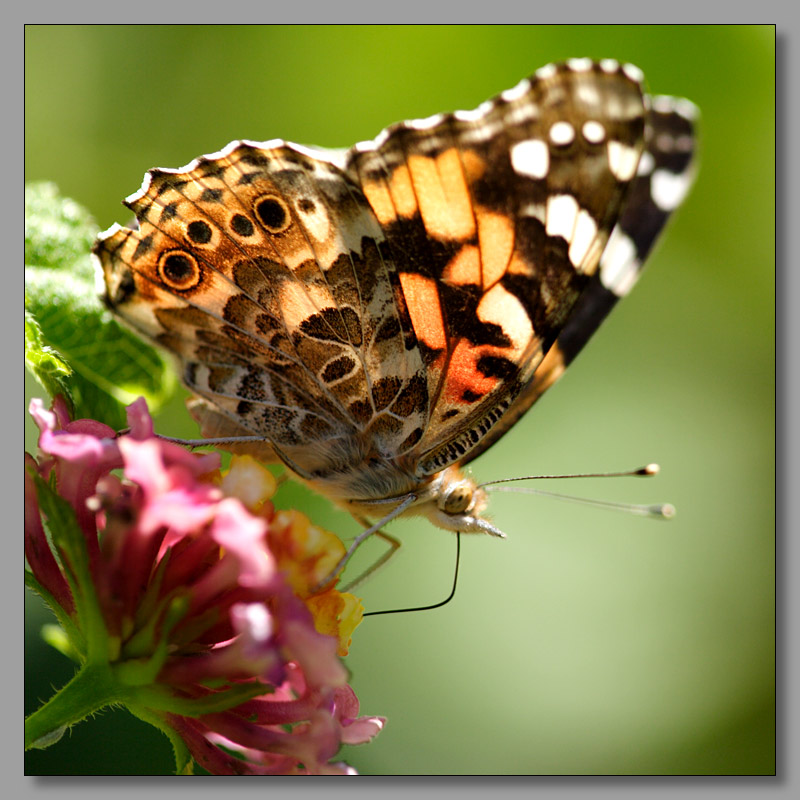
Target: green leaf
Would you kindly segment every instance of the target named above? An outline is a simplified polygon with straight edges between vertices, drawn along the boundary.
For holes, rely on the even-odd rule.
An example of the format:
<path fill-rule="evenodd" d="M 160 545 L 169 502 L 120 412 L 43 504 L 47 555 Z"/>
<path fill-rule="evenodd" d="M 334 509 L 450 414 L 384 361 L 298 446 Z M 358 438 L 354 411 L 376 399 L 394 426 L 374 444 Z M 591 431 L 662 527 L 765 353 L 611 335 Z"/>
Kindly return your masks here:
<path fill-rule="evenodd" d="M 46 642 L 56 648 L 66 656 L 80 664 L 86 652 L 86 642 L 82 631 L 76 626 L 71 618 L 59 604 L 50 592 L 45 589 L 30 571 L 25 569 L 25 585 L 41 597 L 58 620 L 59 626 L 44 625 L 42 629 L 42 635 Z M 67 641 L 67 643 L 50 631 L 50 627 L 59 627 Z"/>
<path fill-rule="evenodd" d="M 73 643 L 66 631 L 59 625 L 50 623 L 42 626 L 40 633 L 44 641 L 66 657 L 77 663 L 81 663 L 83 658 L 83 653 L 75 648 Z"/>
<path fill-rule="evenodd" d="M 90 251 L 98 229 L 87 212 L 70 199 L 60 197 L 54 185 L 45 183 L 26 186 L 25 283 L 26 289 L 26 365 L 49 394 L 63 393 L 72 405 L 74 416 L 98 419 L 118 429 L 126 425 L 124 406 L 143 394 L 152 412 L 169 398 L 176 385 L 173 371 L 160 354 L 137 336 L 120 326 L 98 300 Z"/>
<path fill-rule="evenodd" d="M 63 395 L 68 403 L 71 416 L 75 415 L 74 399 L 72 394 L 70 378 L 73 374 L 72 370 L 58 351 L 45 344 L 41 329 L 34 316 L 25 310 L 25 358 L 26 366 L 52 398 L 58 394 Z"/>
<path fill-rule="evenodd" d="M 89 283 L 93 282 L 93 269 L 88 255 L 97 231 L 97 227 L 88 212 L 71 199 L 61 197 L 54 183 L 43 182 L 27 185 L 25 191 L 25 264 L 62 270 L 67 265 L 73 273 Z"/>

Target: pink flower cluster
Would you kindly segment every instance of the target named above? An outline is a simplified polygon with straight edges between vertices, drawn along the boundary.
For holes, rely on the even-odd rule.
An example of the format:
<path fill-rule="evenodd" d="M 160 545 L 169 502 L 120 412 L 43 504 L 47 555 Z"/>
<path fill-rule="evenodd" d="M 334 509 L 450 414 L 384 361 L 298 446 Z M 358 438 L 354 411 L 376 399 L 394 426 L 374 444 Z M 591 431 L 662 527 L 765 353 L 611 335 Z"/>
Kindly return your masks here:
<path fill-rule="evenodd" d="M 63 553 L 54 552 L 45 534 L 33 472 L 55 485 L 58 495 L 70 504 L 85 541 L 91 587 L 77 587 L 88 597 L 95 597 L 107 633 L 111 665 L 128 664 L 132 695 L 147 683 L 140 698 L 160 696 L 147 710 L 180 736 L 194 760 L 212 774 L 340 774 L 353 772 L 346 764 L 331 762 L 341 745 L 368 742 L 384 726 L 382 717 L 358 717 L 358 702 L 337 653 L 337 638 L 318 632 L 307 596 L 298 593 L 270 547 L 271 513 L 252 514 L 238 499 L 224 495 L 218 484 L 218 455 L 193 455 L 176 444 L 156 438 L 143 399 L 129 406 L 129 433 L 119 436 L 101 422 L 68 419 L 65 405 L 57 399 L 51 412 L 35 399 L 30 410 L 41 432 L 39 461 L 26 454 L 25 554 L 34 577 L 82 635 L 71 644 L 85 657 L 87 646 L 75 594 L 76 576 Z"/>

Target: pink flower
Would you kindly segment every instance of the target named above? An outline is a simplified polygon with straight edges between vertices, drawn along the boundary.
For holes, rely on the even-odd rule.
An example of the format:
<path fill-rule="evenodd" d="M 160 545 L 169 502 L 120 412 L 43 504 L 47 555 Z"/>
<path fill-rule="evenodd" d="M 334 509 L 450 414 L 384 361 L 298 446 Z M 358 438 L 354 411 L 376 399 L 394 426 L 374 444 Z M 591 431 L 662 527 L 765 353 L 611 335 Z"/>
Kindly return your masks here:
<path fill-rule="evenodd" d="M 286 549 L 293 540 L 265 497 L 255 498 L 260 513 L 251 513 L 236 497 L 225 496 L 218 483 L 218 455 L 193 455 L 174 443 L 157 439 L 143 399 L 128 407 L 130 432 L 118 437 L 106 426 L 91 420 L 68 421 L 65 405 L 57 400 L 49 412 L 35 399 L 30 410 L 41 431 L 39 461 L 26 454 L 25 552 L 35 582 L 54 608 L 84 669 L 98 670 L 98 653 L 104 654 L 104 677 L 97 685 L 109 685 L 107 702 L 123 702 L 136 714 L 180 739 L 195 761 L 214 774 L 349 773 L 351 768 L 331 762 L 341 745 L 370 741 L 385 723 L 380 717 L 358 717 L 358 701 L 347 683 L 347 672 L 338 657 L 362 615 L 357 599 L 330 589 L 321 596 L 308 589 L 320 580 L 312 565 L 336 563 L 344 546 L 325 531 L 309 550 L 307 525 L 300 524 L 289 565 Z M 67 518 L 40 479 L 49 482 L 73 512 L 77 537 L 70 538 Z M 42 526 L 42 511 L 49 515 L 52 549 Z M 31 728 L 44 727 L 42 709 L 30 718 Z M 271 547 L 276 536 L 285 545 L 278 555 Z M 43 741 L 50 731 L 38 730 L 30 736 Z M 83 718 L 76 709 L 64 724 Z M 308 578 L 298 591 L 298 575 Z"/>

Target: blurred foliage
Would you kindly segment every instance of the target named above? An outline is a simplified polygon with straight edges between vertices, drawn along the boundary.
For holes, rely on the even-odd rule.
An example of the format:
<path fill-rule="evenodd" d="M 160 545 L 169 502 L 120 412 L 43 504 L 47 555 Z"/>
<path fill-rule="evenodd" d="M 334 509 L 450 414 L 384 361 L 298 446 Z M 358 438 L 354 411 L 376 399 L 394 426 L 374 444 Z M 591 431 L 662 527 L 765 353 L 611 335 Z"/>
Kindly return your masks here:
<path fill-rule="evenodd" d="M 98 228 L 87 212 L 72 200 L 60 196 L 53 183 L 32 183 L 25 188 L 25 317 L 26 365 L 49 395 L 62 394 L 68 401 L 73 418 L 95 418 L 119 430 L 127 425 L 124 406 L 143 394 L 155 411 L 171 393 L 175 384 L 173 372 L 159 353 L 119 325 L 102 306 L 96 296 L 93 269 L 89 253 Z"/>
<path fill-rule="evenodd" d="M 493 520 L 510 535 L 507 541 L 465 537 L 456 600 L 436 612 L 370 618 L 356 631 L 348 662 L 363 713 L 387 715 L 389 724 L 371 746 L 346 749 L 343 757 L 363 773 L 624 774 L 770 774 L 775 769 L 775 40 L 772 26 L 415 26 L 379 27 L 27 26 L 26 31 L 26 178 L 53 181 L 104 226 L 130 221 L 119 200 L 137 189 L 148 167 L 178 167 L 235 139 L 284 139 L 335 147 L 372 137 L 391 121 L 476 105 L 551 61 L 577 56 L 613 57 L 642 67 L 652 92 L 687 96 L 701 108 L 701 164 L 697 184 L 656 250 L 643 280 L 598 333 L 559 385 L 473 466 L 479 480 L 530 474 L 632 467 L 657 459 L 663 470 L 658 479 L 570 483 L 568 490 L 609 500 L 674 502 L 679 516 L 659 524 L 535 497 L 493 496 Z M 120 713 L 81 725 L 50 750 L 28 754 L 28 774 L 160 772 L 171 768 L 167 742 Z M 433 602 L 448 593 L 455 549 L 452 537 L 417 520 L 391 526 L 405 544 L 398 556 L 362 589 L 368 611 Z M 30 603 L 28 710 L 69 676 L 69 664 L 40 644 L 37 630 L 44 619 L 34 598 Z M 356 524 L 304 489 L 289 482 L 278 495 L 341 535 L 356 533 Z M 178 398 L 157 419 L 157 430 L 180 437 L 197 434 Z M 380 543 L 369 542 L 362 559 L 381 553 Z"/>

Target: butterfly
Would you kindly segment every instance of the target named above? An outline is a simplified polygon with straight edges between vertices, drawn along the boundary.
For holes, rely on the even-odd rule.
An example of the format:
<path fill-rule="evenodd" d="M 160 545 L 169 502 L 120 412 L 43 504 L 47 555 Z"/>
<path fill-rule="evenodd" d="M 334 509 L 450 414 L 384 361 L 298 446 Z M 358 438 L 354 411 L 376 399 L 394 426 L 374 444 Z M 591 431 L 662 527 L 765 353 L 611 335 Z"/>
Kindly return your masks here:
<path fill-rule="evenodd" d="M 696 107 L 687 100 L 644 94 L 640 69 L 612 60 L 575 59 L 547 66 L 477 108 L 393 124 L 371 140 L 337 152 L 282 141 L 237 141 L 180 169 L 150 169 L 140 190 L 125 200 L 139 222 L 137 230 L 114 225 L 99 236 L 92 251 L 105 280 L 104 302 L 120 319 L 176 356 L 183 382 L 194 394 L 189 406 L 204 435 L 231 450 L 253 452 L 261 461 L 282 463 L 292 474 L 354 515 L 367 528 L 350 549 L 395 516 L 417 514 L 448 531 L 505 535 L 484 515 L 488 496 L 462 468 L 496 442 L 562 374 L 620 297 L 629 291 L 666 220 L 687 194 L 694 170 Z"/>

